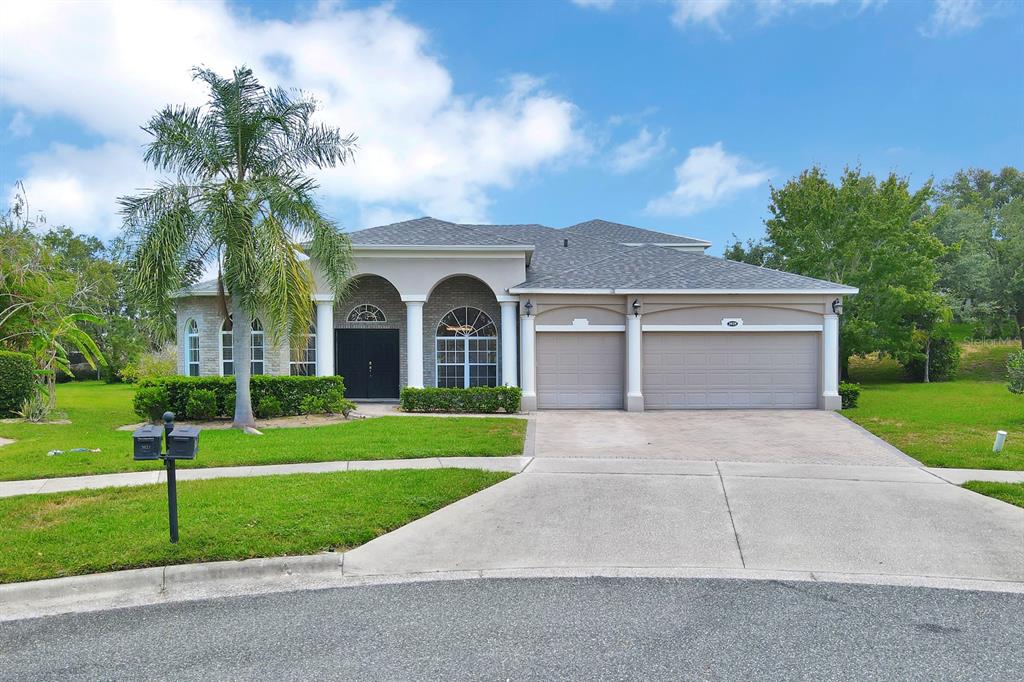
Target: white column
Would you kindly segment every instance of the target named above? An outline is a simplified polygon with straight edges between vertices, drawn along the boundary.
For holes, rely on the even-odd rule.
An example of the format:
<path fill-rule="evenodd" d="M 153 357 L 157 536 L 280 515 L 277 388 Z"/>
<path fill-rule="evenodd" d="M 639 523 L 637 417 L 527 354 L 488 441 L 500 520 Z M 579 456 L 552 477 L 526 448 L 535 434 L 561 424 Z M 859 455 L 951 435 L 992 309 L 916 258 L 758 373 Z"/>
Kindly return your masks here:
<path fill-rule="evenodd" d="M 326 301 L 316 301 L 316 370 L 317 376 L 331 376 L 335 374 L 334 361 L 334 303 L 333 299 Z"/>
<path fill-rule="evenodd" d="M 524 411 L 531 411 L 536 409 L 537 405 L 535 382 L 535 334 L 534 317 L 529 315 L 522 316 L 521 345 L 521 371 L 522 403 L 520 408 Z"/>
<path fill-rule="evenodd" d="M 838 391 L 839 379 L 839 319 L 837 315 L 831 314 L 825 314 L 824 319 L 822 338 L 821 368 L 822 394 L 822 405 L 824 409 L 834 410 L 841 408 L 841 402 Z"/>
<path fill-rule="evenodd" d="M 405 300 L 407 311 L 407 322 L 406 326 L 407 338 L 407 385 L 416 388 L 424 387 L 423 364 L 423 300 Z"/>
<path fill-rule="evenodd" d="M 518 386 L 517 339 L 517 300 L 506 301 L 498 301 L 501 309 L 501 369 L 503 385 L 512 386 Z"/>
<path fill-rule="evenodd" d="M 626 407 L 627 411 L 644 411 L 644 400 L 642 392 L 642 328 L 640 315 L 627 314 L 626 334 L 627 366 L 627 386 Z"/>

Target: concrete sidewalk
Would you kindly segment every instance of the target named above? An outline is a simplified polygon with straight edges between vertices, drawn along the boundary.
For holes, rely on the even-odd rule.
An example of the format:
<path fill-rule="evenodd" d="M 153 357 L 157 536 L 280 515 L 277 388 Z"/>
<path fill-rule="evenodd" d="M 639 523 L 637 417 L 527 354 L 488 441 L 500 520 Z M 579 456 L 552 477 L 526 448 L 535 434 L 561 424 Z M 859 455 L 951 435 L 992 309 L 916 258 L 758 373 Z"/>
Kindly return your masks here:
<path fill-rule="evenodd" d="M 360 460 L 271 465 L 177 469 L 177 480 L 182 481 L 310 473 L 376 470 L 446 468 L 465 468 L 518 473 L 531 461 L 530 457 L 510 456 L 506 457 L 438 457 L 386 460 Z M 30 494 L 40 494 L 99 488 L 146 485 L 166 482 L 166 474 L 164 470 L 17 481 L 0 482 L 0 498 Z"/>

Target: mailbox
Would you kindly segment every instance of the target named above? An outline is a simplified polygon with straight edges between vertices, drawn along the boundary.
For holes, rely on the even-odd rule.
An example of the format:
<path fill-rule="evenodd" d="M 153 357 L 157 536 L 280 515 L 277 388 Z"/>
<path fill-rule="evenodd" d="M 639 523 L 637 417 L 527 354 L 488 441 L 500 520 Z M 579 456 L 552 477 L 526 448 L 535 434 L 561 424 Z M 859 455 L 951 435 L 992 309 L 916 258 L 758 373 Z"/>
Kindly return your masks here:
<path fill-rule="evenodd" d="M 133 432 L 134 448 L 134 459 L 142 461 L 160 459 L 161 454 L 164 431 L 163 427 L 156 425 L 150 424 L 137 429 Z"/>
<path fill-rule="evenodd" d="M 177 426 L 167 436 L 167 452 L 166 457 L 172 459 L 194 459 L 197 453 L 199 432 L 198 428 L 189 426 Z"/>

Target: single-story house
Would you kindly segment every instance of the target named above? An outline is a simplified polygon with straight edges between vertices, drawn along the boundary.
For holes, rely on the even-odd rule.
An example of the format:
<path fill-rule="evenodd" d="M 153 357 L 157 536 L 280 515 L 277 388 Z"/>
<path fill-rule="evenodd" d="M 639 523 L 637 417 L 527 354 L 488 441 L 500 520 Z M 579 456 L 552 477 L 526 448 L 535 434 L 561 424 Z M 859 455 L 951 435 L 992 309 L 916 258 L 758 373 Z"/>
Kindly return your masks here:
<path fill-rule="evenodd" d="M 348 396 L 355 399 L 397 399 L 401 386 L 457 387 L 519 385 L 523 390 L 522 409 L 581 409 L 838 408 L 838 337 L 842 298 L 858 291 L 848 286 L 707 256 L 708 242 L 596 219 L 560 229 L 536 225 L 468 225 L 425 217 L 350 233 L 355 264 L 352 294 L 339 303 L 323 286 L 315 296 L 316 320 L 302 349 L 266 345 L 259 320 L 252 322 L 253 373 L 343 375 Z M 232 374 L 230 322 L 218 311 L 215 282 L 204 282 L 176 294 L 180 371 L 188 376 Z"/>

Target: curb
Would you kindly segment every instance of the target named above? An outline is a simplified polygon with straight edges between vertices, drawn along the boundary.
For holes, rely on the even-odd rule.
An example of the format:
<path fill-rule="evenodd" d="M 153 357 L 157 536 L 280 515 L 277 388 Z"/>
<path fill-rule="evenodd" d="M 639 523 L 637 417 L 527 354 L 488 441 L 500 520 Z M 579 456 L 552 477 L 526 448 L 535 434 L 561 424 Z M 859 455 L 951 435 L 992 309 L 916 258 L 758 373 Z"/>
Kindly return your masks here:
<path fill-rule="evenodd" d="M 351 574 L 344 571 L 345 553 L 327 553 L 312 555 L 175 565 L 0 585 L 0 622 L 68 613 L 95 611 L 175 602 L 303 590 L 481 579 L 566 578 L 633 578 L 750 580 L 784 582 L 813 582 L 976 591 L 1024 594 L 1024 581 L 936 576 L 866 574 L 708 567 L 633 567 L 619 566 L 510 568 L 389 574 Z"/>

